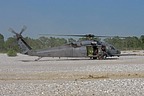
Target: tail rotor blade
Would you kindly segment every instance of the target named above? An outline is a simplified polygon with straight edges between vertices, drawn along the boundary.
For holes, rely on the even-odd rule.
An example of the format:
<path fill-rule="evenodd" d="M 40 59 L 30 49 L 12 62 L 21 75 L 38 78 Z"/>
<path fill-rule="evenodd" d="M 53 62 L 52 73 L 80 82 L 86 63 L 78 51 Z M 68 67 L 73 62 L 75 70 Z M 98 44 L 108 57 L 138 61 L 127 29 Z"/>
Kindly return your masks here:
<path fill-rule="evenodd" d="M 13 32 L 11 33 L 17 34 L 12 28 L 8 28 L 10 29 L 7 31 Z"/>
<path fill-rule="evenodd" d="M 23 26 L 22 30 L 20 31 L 20 35 L 26 30 L 26 26 Z"/>
<path fill-rule="evenodd" d="M 15 36 L 17 39 L 22 38 L 23 38 L 21 34 L 24 33 L 22 32 L 26 30 L 26 26 L 23 26 L 22 31 L 21 29 L 20 33 L 15 32 L 12 28 L 9 28 L 9 31 L 15 34 Z"/>

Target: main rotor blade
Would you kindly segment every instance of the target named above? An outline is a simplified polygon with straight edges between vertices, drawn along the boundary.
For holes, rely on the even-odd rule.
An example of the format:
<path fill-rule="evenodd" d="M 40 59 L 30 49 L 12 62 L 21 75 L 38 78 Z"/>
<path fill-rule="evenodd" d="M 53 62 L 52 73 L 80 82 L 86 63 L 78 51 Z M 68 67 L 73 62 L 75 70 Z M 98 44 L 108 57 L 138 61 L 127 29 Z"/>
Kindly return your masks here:
<path fill-rule="evenodd" d="M 39 35 L 52 36 L 66 36 L 79 37 L 115 37 L 113 36 L 96 36 L 92 34 L 80 35 L 63 35 L 57 34 L 59 35 L 55 34 L 39 34 Z"/>
<path fill-rule="evenodd" d="M 65 36 L 78 37 L 93 37 L 95 36 L 91 34 L 81 35 L 75 34 L 77 35 L 67 35 L 55 34 L 40 34 L 38 35 L 51 36 Z"/>
<path fill-rule="evenodd" d="M 63 35 L 51 34 L 38 34 L 40 35 L 53 36 L 73 36 L 82 37 L 84 35 Z"/>
<path fill-rule="evenodd" d="M 128 37 L 116 36 L 112 36 L 98 35 L 89 34 L 83 35 L 67 35 L 53 34 L 40 34 L 38 35 L 49 36 L 65 36 L 78 37 L 86 37 L 91 38 L 95 37 L 106 38 L 112 38 L 117 37 L 122 38 L 126 38 Z"/>
<path fill-rule="evenodd" d="M 26 26 L 23 26 L 22 30 L 20 31 L 20 35 L 26 30 Z"/>

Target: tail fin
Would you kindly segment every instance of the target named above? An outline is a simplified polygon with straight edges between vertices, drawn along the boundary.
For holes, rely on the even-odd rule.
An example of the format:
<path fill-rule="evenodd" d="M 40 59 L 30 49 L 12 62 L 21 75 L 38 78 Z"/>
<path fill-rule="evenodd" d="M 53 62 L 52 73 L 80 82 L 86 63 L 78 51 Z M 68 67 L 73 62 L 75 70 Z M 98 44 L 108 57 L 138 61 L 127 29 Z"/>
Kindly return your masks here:
<path fill-rule="evenodd" d="M 29 54 L 27 53 L 32 49 L 24 40 L 21 34 L 24 33 L 22 32 L 26 30 L 26 29 L 25 25 L 20 32 L 21 33 L 17 33 L 11 28 L 8 30 L 10 31 L 15 34 L 15 35 L 17 39 L 18 45 L 21 50 L 21 53 L 25 54 Z"/>
<path fill-rule="evenodd" d="M 18 38 L 17 40 L 19 48 L 21 49 L 21 53 L 25 54 L 29 54 L 28 53 L 32 48 L 22 39 L 24 38 Z"/>

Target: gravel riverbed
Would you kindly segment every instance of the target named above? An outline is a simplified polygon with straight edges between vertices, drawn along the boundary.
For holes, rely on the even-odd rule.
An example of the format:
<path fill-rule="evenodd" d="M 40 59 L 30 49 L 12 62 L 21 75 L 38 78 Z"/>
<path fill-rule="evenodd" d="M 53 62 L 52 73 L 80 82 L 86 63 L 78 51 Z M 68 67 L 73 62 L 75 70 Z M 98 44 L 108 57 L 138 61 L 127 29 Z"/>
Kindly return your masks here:
<path fill-rule="evenodd" d="M 9 57 L 5 54 L 0 54 L 0 96 L 144 96 L 144 56 L 128 56 L 116 58 L 109 58 L 106 60 L 90 60 L 87 58 L 60 58 L 62 59 L 54 58 L 43 58 L 39 61 L 34 61 L 37 57 L 26 56 L 20 54 L 19 53 L 17 57 Z"/>

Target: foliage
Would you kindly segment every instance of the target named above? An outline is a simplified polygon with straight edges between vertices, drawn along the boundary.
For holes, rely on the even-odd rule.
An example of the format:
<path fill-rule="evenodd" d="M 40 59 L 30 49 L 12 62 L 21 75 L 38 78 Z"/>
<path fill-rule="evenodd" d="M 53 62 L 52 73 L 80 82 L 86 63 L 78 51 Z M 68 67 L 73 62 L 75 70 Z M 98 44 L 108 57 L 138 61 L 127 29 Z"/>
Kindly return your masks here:
<path fill-rule="evenodd" d="M 7 52 L 7 55 L 12 57 L 17 56 L 17 52 L 15 50 L 11 49 Z"/>
<path fill-rule="evenodd" d="M 123 50 L 136 50 L 143 49 L 144 44 L 142 44 L 141 40 L 137 37 L 133 36 L 133 37 L 119 38 L 121 37 L 108 38 L 107 37 L 104 41 L 109 43 L 113 45 L 117 48 Z"/>
<path fill-rule="evenodd" d="M 4 37 L 1 33 L 0 35 L 0 51 L 1 53 L 4 49 Z"/>
<path fill-rule="evenodd" d="M 14 51 L 20 52 L 17 42 L 15 37 L 9 37 L 5 42 L 4 47 L 5 45 L 5 50 L 7 51 L 11 49 L 16 50 Z"/>
<path fill-rule="evenodd" d="M 23 39 L 32 47 L 32 49 L 36 50 L 37 49 L 43 49 L 53 47 L 60 46 L 68 43 L 75 42 L 76 42 L 76 40 L 72 38 L 68 38 L 68 40 L 67 40 L 63 38 L 47 37 L 40 37 L 37 39 L 35 39 L 27 37 Z M 136 50 L 140 49 L 144 49 L 144 35 L 140 35 L 142 36 L 140 38 L 133 36 L 134 37 L 121 38 L 117 36 L 112 38 L 105 38 L 104 41 L 109 43 L 113 45 L 117 48 L 123 50 L 132 50 L 136 49 Z M 20 52 L 20 50 L 19 50 L 17 42 L 15 37 L 10 37 L 5 41 L 4 42 L 4 37 L 1 33 L 0 35 L 0 52 L 5 52 L 3 51 L 7 52 L 9 50 L 15 50 L 16 52 Z M 80 41 L 89 39 L 87 38 L 79 38 L 78 40 Z M 93 38 L 94 40 L 98 41 L 101 39 L 99 38 Z"/>
<path fill-rule="evenodd" d="M 67 40 L 63 38 L 59 38 L 49 37 L 51 38 L 45 37 L 41 37 L 38 39 L 32 39 L 27 37 L 25 38 L 24 38 L 29 45 L 34 49 L 43 49 L 47 48 L 52 47 L 60 46 L 67 43 Z"/>
<path fill-rule="evenodd" d="M 141 48 L 144 49 L 144 36 L 143 34 L 140 38 L 141 44 L 142 45 Z"/>

